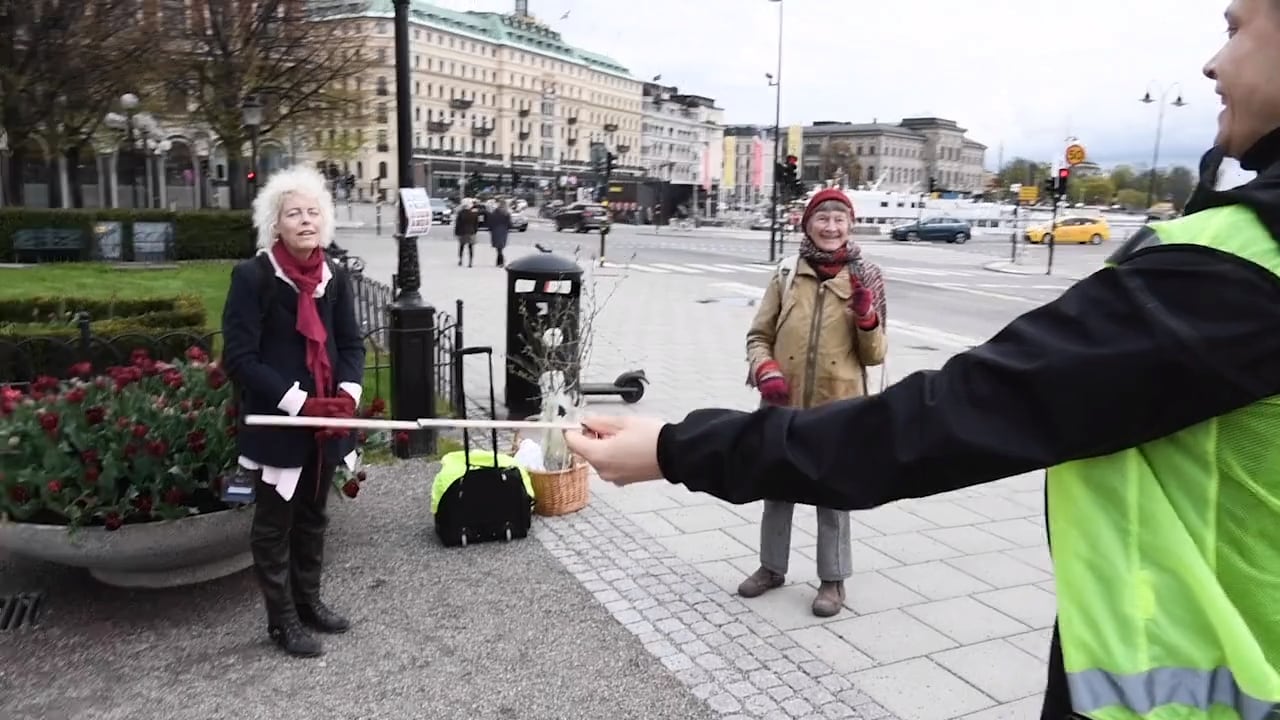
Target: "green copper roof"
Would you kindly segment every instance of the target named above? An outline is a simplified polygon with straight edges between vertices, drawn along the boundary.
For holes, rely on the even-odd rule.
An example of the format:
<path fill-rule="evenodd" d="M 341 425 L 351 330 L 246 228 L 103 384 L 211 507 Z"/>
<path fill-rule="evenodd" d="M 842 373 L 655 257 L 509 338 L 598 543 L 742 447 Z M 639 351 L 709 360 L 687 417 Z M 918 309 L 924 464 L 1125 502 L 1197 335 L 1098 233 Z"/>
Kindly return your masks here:
<path fill-rule="evenodd" d="M 418 0 L 410 0 L 410 21 L 496 44 L 515 47 L 591 67 L 596 70 L 631 79 L 630 70 L 608 57 L 576 48 L 564 42 L 559 33 L 543 25 L 510 15 L 490 12 L 456 11 Z M 314 0 L 310 4 L 313 13 L 324 16 L 367 17 L 395 17 L 393 0 Z"/>

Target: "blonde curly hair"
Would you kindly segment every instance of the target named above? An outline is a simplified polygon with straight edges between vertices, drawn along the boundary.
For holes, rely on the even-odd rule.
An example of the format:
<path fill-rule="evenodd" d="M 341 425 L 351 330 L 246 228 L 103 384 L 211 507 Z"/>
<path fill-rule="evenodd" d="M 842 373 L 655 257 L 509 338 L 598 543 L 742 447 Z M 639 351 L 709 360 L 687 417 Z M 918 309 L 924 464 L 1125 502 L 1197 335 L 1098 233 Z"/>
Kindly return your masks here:
<path fill-rule="evenodd" d="M 314 198 L 318 203 L 321 216 L 318 231 L 321 248 L 327 248 L 333 243 L 335 211 L 333 198 L 325 178 L 315 169 L 304 166 L 294 166 L 276 172 L 269 177 L 253 202 L 253 220 L 257 235 L 257 247 L 261 250 L 268 249 L 279 239 L 276 226 L 281 208 L 287 196 L 294 194 L 300 194 Z"/>

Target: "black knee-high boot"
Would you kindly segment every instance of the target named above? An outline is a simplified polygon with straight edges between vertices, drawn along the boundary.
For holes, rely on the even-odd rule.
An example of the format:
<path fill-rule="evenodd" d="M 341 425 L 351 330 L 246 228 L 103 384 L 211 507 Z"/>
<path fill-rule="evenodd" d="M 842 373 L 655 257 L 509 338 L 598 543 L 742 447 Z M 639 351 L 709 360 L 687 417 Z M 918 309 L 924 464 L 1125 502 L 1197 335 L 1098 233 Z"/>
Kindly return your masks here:
<path fill-rule="evenodd" d="M 342 633 L 349 629 L 349 621 L 326 606 L 322 601 L 320 592 L 323 567 L 325 535 L 327 527 L 327 502 L 335 470 L 332 464 L 318 462 L 305 468 L 295 499 L 290 565 L 292 572 L 291 584 L 292 596 L 300 621 L 314 629 L 328 633 Z"/>
<path fill-rule="evenodd" d="M 255 507 L 251 535 L 251 548 L 254 561 L 254 568 L 265 602 L 270 637 L 288 653 L 300 656 L 316 656 L 322 654 L 322 645 L 302 625 L 294 602 L 291 578 L 291 530 L 293 522 L 293 505 L 279 495 L 276 488 L 263 482 L 260 474 L 255 484 Z"/>

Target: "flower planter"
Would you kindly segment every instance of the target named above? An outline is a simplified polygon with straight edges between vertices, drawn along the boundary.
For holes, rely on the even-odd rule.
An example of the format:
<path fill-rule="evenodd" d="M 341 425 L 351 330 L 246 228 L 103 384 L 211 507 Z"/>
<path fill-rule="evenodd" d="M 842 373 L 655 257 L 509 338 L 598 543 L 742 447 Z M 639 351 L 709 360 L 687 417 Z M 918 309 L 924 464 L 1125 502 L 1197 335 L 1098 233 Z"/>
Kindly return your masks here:
<path fill-rule="evenodd" d="M 575 455 L 573 467 L 561 470 L 545 471 L 528 470 L 535 493 L 535 513 L 544 516 L 556 516 L 572 513 L 583 509 L 589 503 L 589 466 Z"/>
<path fill-rule="evenodd" d="M 108 531 L 101 527 L 84 527 L 71 531 L 64 525 L 39 524 L 0 520 L 0 548 L 15 555 L 67 566 L 86 568 L 92 577 L 108 585 L 138 588 L 162 588 L 194 584 L 226 576 L 252 565 L 249 543 L 253 506 L 171 520 L 128 524 L 115 531 Z"/>

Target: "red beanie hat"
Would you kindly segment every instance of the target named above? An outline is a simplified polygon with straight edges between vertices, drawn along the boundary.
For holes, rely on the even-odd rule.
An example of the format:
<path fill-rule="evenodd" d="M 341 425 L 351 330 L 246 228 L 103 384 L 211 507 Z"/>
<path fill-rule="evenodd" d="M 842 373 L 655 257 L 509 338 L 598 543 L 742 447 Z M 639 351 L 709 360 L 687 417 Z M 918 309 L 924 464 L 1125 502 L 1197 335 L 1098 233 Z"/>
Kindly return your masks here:
<path fill-rule="evenodd" d="M 811 216 L 818 207 L 825 202 L 833 200 L 839 202 L 847 207 L 852 221 L 854 217 L 854 211 L 850 200 L 842 189 L 833 187 L 824 189 L 818 192 L 810 199 L 802 216 L 801 227 L 803 233 Z"/>

